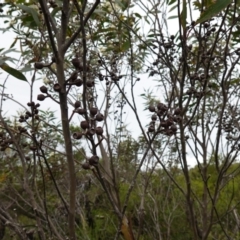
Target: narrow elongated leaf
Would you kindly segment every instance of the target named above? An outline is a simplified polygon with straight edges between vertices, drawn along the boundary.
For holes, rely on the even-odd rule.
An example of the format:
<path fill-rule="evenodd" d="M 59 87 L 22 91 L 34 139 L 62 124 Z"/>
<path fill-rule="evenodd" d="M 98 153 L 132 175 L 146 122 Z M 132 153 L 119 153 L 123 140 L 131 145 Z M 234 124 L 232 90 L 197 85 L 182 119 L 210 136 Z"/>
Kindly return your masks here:
<path fill-rule="evenodd" d="M 210 19 L 215 16 L 227 7 L 232 1 L 230 0 L 218 0 L 206 9 L 197 21 L 196 23 L 201 23 Z"/>
<path fill-rule="evenodd" d="M 177 0 L 171 0 L 170 2 L 169 0 L 167 4 L 170 5 L 174 4 Z"/>
<path fill-rule="evenodd" d="M 170 8 L 168 12 L 170 13 L 171 12 L 179 6 L 177 4 L 175 5 L 174 6 Z"/>
<path fill-rule="evenodd" d="M 143 17 L 138 13 L 134 13 L 135 16 L 141 19 Z"/>
<path fill-rule="evenodd" d="M 0 66 L 1 68 L 8 73 L 18 79 L 25 81 L 27 81 L 26 77 L 19 71 L 11 67 L 5 63 L 1 65 Z"/>
<path fill-rule="evenodd" d="M 19 8 L 28 13 L 31 15 L 32 15 L 32 16 L 34 20 L 38 27 L 40 24 L 40 22 L 38 16 L 38 12 L 34 9 L 30 7 L 23 5 L 17 5 Z"/>
<path fill-rule="evenodd" d="M 18 39 L 17 36 L 11 45 L 10 48 L 13 48 L 15 45 Z"/>
<path fill-rule="evenodd" d="M 181 24 L 183 29 L 187 28 L 186 27 L 187 17 L 187 4 L 186 0 L 183 0 L 182 8 L 183 6 L 182 11 L 180 15 Z"/>
<path fill-rule="evenodd" d="M 122 44 L 121 49 L 122 52 L 126 52 L 128 49 L 129 51 L 129 49 L 131 46 L 130 41 L 128 40 L 126 41 Z"/>
<path fill-rule="evenodd" d="M 57 13 L 58 12 L 61 10 L 61 7 L 56 7 L 56 9 L 55 7 L 51 13 L 52 17 L 56 17 L 55 16 Z"/>
<path fill-rule="evenodd" d="M 121 9 L 123 11 L 125 11 L 130 5 L 130 0 L 115 0 L 117 4 Z"/>
<path fill-rule="evenodd" d="M 172 16 L 167 19 L 171 20 L 169 19 L 175 19 L 179 17 L 176 15 L 174 16 Z"/>

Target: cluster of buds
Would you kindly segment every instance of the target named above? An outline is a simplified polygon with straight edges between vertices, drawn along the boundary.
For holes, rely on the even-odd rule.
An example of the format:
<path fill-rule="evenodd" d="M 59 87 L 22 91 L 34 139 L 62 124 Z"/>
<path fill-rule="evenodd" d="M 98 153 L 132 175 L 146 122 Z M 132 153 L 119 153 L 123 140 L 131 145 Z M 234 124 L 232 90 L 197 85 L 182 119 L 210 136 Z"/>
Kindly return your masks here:
<path fill-rule="evenodd" d="M 82 86 L 83 83 L 82 78 L 81 80 L 78 76 L 78 70 L 76 70 L 76 72 L 75 70 L 67 80 L 66 83 L 68 85 L 74 85 L 78 87 Z"/>
<path fill-rule="evenodd" d="M 236 141 L 239 142 L 240 138 L 239 132 L 240 133 L 239 117 L 240 112 L 239 108 L 236 107 L 232 105 L 228 105 L 227 107 L 227 111 L 225 111 L 223 117 L 222 126 L 221 126 L 223 130 L 227 135 L 226 138 L 228 141 L 232 141 L 233 145 Z"/>
<path fill-rule="evenodd" d="M 102 136 L 103 132 L 103 127 L 99 126 L 96 127 L 96 122 L 100 122 L 104 120 L 104 116 L 100 113 L 98 108 L 96 107 L 92 107 L 90 108 L 89 109 L 89 116 L 90 116 L 89 120 L 84 119 L 86 120 L 81 121 L 80 126 L 82 130 L 83 131 L 76 132 L 72 135 L 74 139 L 80 139 L 84 136 L 88 138 L 88 137 L 92 137 L 95 135 Z M 97 155 L 93 155 L 93 156 L 86 160 L 86 162 L 82 164 L 83 169 L 87 170 L 91 169 L 95 166 L 97 166 L 99 161 L 99 157 Z M 80 101 L 76 101 L 74 105 L 75 109 L 74 112 L 79 114 L 83 116 L 88 114 L 87 110 L 83 108 L 81 108 L 81 104 Z"/>
<path fill-rule="evenodd" d="M 58 7 L 57 3 L 53 0 L 49 0 L 49 7 L 54 8 Z"/>
<path fill-rule="evenodd" d="M 103 128 L 99 126 L 95 128 L 96 122 L 100 122 L 104 120 L 104 115 L 99 112 L 98 108 L 94 107 L 91 107 L 89 110 L 91 119 L 90 122 L 86 120 L 81 121 L 80 126 L 83 131 L 81 132 L 77 132 L 73 133 L 73 138 L 76 139 L 81 139 L 83 135 L 90 136 L 92 136 L 96 134 L 98 135 L 102 135 L 103 133 Z M 83 108 L 81 108 L 81 105 L 79 101 L 76 101 L 74 105 L 75 107 L 75 108 L 74 112 L 79 114 L 81 115 L 85 115 L 87 114 L 87 110 Z"/>
<path fill-rule="evenodd" d="M 82 168 L 86 170 L 92 169 L 94 167 L 98 165 L 99 161 L 99 157 L 96 155 L 94 155 L 92 156 L 86 160 L 87 161 L 82 164 Z"/>
<path fill-rule="evenodd" d="M 48 97 L 49 97 L 53 99 L 51 95 L 51 94 L 48 93 L 48 88 L 44 85 L 40 87 L 40 89 L 41 93 L 44 93 L 42 94 L 38 94 L 37 99 L 39 101 L 43 101 Z M 61 87 L 60 84 L 56 83 L 53 85 L 53 89 L 55 92 L 59 92 L 61 91 Z"/>
<path fill-rule="evenodd" d="M 151 133 L 156 132 L 156 123 L 158 119 L 161 122 L 158 124 L 157 133 L 163 134 L 167 136 L 171 136 L 177 133 L 177 127 L 176 123 L 180 122 L 182 119 L 181 115 L 182 111 L 179 107 L 173 110 L 175 111 L 170 111 L 169 107 L 162 103 L 158 103 L 156 107 L 152 105 L 150 106 L 149 107 L 149 111 L 154 113 L 151 117 L 151 121 L 147 131 Z"/>
<path fill-rule="evenodd" d="M 19 120 L 20 123 L 24 122 L 30 118 L 34 117 L 37 120 L 39 120 L 39 114 L 38 116 L 39 111 L 38 108 L 40 105 L 39 103 L 35 104 L 34 102 L 30 102 L 28 103 L 27 104 L 29 108 L 30 106 L 31 110 L 32 111 L 27 111 L 26 110 L 25 115 L 20 115 Z"/>
<path fill-rule="evenodd" d="M 5 151 L 12 143 L 13 145 L 13 140 L 10 138 L 6 137 L 4 133 L 2 132 L 0 132 L 0 151 Z"/>
<path fill-rule="evenodd" d="M 197 91 L 195 88 L 191 87 L 186 91 L 185 95 L 189 95 L 190 96 L 191 95 L 196 98 L 202 98 L 204 96 L 204 92 L 202 91 Z"/>
<path fill-rule="evenodd" d="M 48 95 L 48 88 L 44 85 L 40 87 L 40 90 L 41 92 L 46 94 L 47 95 L 41 94 L 40 93 L 37 97 L 37 100 L 40 101 L 44 101 L 46 97 L 47 99 Z"/>

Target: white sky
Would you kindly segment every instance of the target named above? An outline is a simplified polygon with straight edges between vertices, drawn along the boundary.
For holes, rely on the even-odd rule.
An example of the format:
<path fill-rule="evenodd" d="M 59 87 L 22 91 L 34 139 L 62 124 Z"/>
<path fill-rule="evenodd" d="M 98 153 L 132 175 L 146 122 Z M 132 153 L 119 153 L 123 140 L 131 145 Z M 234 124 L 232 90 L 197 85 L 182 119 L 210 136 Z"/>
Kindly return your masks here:
<path fill-rule="evenodd" d="M 8 76 L 5 93 L 13 96 L 14 100 L 18 101 L 27 107 L 26 103 L 30 101 L 30 88 L 29 84 L 23 81 L 17 79 L 11 76 Z M 144 127 L 150 122 L 150 113 L 147 111 L 143 111 L 143 99 L 139 95 L 143 93 L 144 89 L 152 88 L 156 83 L 152 79 L 148 78 L 148 74 L 140 74 L 141 81 L 137 82 L 134 92 L 135 90 L 136 101 L 140 118 Z M 128 106 L 125 110 L 126 110 L 126 117 L 125 122 L 128 126 L 128 128 L 132 134 L 133 137 L 137 138 L 140 134 L 140 130 L 138 124 L 136 124 L 136 120 L 134 115 Z M 3 102 L 3 112 L 8 116 L 17 115 L 17 111 L 21 110 L 23 108 L 11 100 L 7 100 Z M 52 109 L 56 114 L 60 121 L 60 113 L 59 106 L 54 102 L 50 99 L 46 99 L 45 101 L 39 102 L 41 105 L 40 109 L 43 110 Z M 11 44 L 14 41 L 15 35 L 13 32 L 6 31 L 1 37 L 0 48 L 4 48 L 8 49 Z M 34 83 L 33 94 L 33 100 L 37 103 L 37 95 L 40 94 L 39 87 L 43 85 L 43 80 L 39 80 Z M 168 20 L 168 30 L 170 34 L 174 34 L 177 32 L 178 28 L 177 20 Z M 6 78 L 7 74 L 0 71 L 0 83 L 1 85 Z M 29 83 L 31 78 L 31 77 L 28 73 L 26 76 Z M 76 124 L 80 124 L 77 118 L 73 119 Z M 0 23 L 0 28 L 2 28 L 4 24 Z M 174 15 L 174 13 L 171 13 L 170 16 Z"/>

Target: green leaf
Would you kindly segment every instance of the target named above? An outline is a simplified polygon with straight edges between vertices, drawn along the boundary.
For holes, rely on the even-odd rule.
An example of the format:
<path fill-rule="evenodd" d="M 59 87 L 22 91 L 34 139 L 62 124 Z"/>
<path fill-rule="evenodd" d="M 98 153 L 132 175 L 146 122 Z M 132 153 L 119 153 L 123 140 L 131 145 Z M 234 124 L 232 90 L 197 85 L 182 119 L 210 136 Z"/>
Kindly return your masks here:
<path fill-rule="evenodd" d="M 51 16 L 54 17 L 55 17 L 55 16 L 57 13 L 58 12 L 61 10 L 61 7 L 56 7 L 56 9 L 55 7 L 51 13 Z"/>
<path fill-rule="evenodd" d="M 10 48 L 13 48 L 15 45 L 18 39 L 17 36 L 11 45 Z"/>
<path fill-rule="evenodd" d="M 3 58 L 0 58 L 0 66 L 4 64 L 5 62 Z"/>
<path fill-rule="evenodd" d="M 30 7 L 23 5 L 17 5 L 19 8 L 28 13 L 31 15 L 32 15 L 32 16 L 34 20 L 38 27 L 40 24 L 40 22 L 38 16 L 38 12 L 34 9 Z"/>
<path fill-rule="evenodd" d="M 186 0 L 183 0 L 182 6 L 182 8 L 183 6 L 182 11 L 180 15 L 181 24 L 183 29 L 187 28 L 186 27 L 186 24 L 187 20 L 186 22 L 187 16 L 187 5 Z"/>
<path fill-rule="evenodd" d="M 240 78 L 235 78 L 237 79 L 233 79 L 229 82 L 229 86 L 230 85 L 238 84 L 238 86 L 240 82 Z"/>
<path fill-rule="evenodd" d="M 8 73 L 18 79 L 25 81 L 27 81 L 26 77 L 19 71 L 11 67 L 5 63 L 1 65 L 0 66 L 1 68 Z"/>
<path fill-rule="evenodd" d="M 173 5 L 175 6 L 171 7 L 169 11 L 168 10 L 169 13 L 178 7 L 178 5 Z"/>
<path fill-rule="evenodd" d="M 135 16 L 141 19 L 143 17 L 138 13 L 134 13 Z"/>
<path fill-rule="evenodd" d="M 2 55 L 7 56 L 5 55 L 11 52 L 20 52 L 15 49 L 10 48 L 8 49 L 3 52 L 2 51 Z M 7 58 L 10 59 L 10 57 Z M 12 59 L 13 59 L 13 58 L 12 57 Z"/>
<path fill-rule="evenodd" d="M 121 9 L 123 12 L 130 6 L 130 0 L 115 0 L 117 4 Z"/>
<path fill-rule="evenodd" d="M 175 19 L 179 17 L 176 15 L 174 16 L 172 16 L 167 19 L 171 20 L 169 19 Z"/>
<path fill-rule="evenodd" d="M 131 45 L 129 40 L 128 40 L 122 44 L 121 49 L 124 53 L 125 51 L 129 50 L 129 49 Z"/>
<path fill-rule="evenodd" d="M 26 66 L 20 70 L 22 71 L 20 72 L 25 72 L 32 71 L 36 68 L 30 66 Z"/>
<path fill-rule="evenodd" d="M 166 4 L 171 5 L 175 3 L 176 1 L 177 0 L 172 0 L 168 3 Z"/>
<path fill-rule="evenodd" d="M 206 21 L 215 16 L 227 7 L 232 1 L 230 0 L 217 0 L 217 1 L 207 8 L 196 22 L 197 24 Z"/>

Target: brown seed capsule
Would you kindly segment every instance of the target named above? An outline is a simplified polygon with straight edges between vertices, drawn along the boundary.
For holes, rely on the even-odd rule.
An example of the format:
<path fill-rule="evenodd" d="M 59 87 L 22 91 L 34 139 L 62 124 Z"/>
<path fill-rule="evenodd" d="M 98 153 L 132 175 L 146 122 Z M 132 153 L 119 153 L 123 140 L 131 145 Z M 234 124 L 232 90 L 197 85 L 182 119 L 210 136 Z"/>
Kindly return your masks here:
<path fill-rule="evenodd" d="M 171 112 L 167 112 L 167 117 L 171 119 L 173 118 L 173 114 Z"/>
<path fill-rule="evenodd" d="M 149 109 L 150 112 L 155 112 L 155 107 L 152 105 L 150 105 L 148 109 Z"/>
<path fill-rule="evenodd" d="M 26 156 L 28 157 L 25 157 L 26 162 L 27 161 L 30 161 L 31 160 L 30 157 Z"/>
<path fill-rule="evenodd" d="M 165 111 L 159 110 L 158 109 L 157 114 L 159 117 L 163 116 L 164 112 Z"/>
<path fill-rule="evenodd" d="M 83 82 L 81 79 L 78 79 L 74 81 L 74 84 L 79 87 L 82 86 Z"/>
<path fill-rule="evenodd" d="M 29 111 L 26 111 L 26 116 L 27 114 L 30 118 L 32 115 Z"/>
<path fill-rule="evenodd" d="M 181 109 L 180 108 L 176 108 L 174 112 L 175 115 L 180 115 L 181 113 Z"/>
<path fill-rule="evenodd" d="M 43 93 L 47 93 L 48 91 L 47 87 L 43 85 L 43 86 L 40 87 L 40 91 Z"/>
<path fill-rule="evenodd" d="M 176 125 L 172 125 L 170 129 L 174 132 L 178 131 L 177 130 L 177 126 Z"/>
<path fill-rule="evenodd" d="M 159 103 L 157 106 L 158 110 L 165 111 L 169 110 L 168 109 L 166 105 L 162 103 Z"/>
<path fill-rule="evenodd" d="M 87 87 L 93 87 L 94 85 L 94 81 L 92 80 L 88 80 L 86 83 Z"/>
<path fill-rule="evenodd" d="M 18 127 L 18 131 L 21 133 L 25 131 L 25 129 L 23 127 L 19 126 Z"/>
<path fill-rule="evenodd" d="M 79 69 L 80 65 L 80 60 L 77 58 L 73 58 L 75 59 L 71 59 L 73 60 L 71 61 L 73 65 L 76 69 Z"/>
<path fill-rule="evenodd" d="M 113 76 L 112 75 L 111 80 L 115 82 L 120 80 L 121 79 L 117 76 Z"/>
<path fill-rule="evenodd" d="M 100 122 L 104 120 L 104 118 L 103 114 L 99 113 L 95 116 L 96 121 L 99 121 Z"/>
<path fill-rule="evenodd" d="M 165 132 L 166 135 L 168 136 L 172 136 L 173 135 L 173 131 L 171 129 L 167 129 Z"/>
<path fill-rule="evenodd" d="M 167 121 L 161 121 L 160 126 L 166 128 L 168 127 Z"/>
<path fill-rule="evenodd" d="M 95 129 L 93 128 L 89 129 L 88 129 L 86 133 L 87 135 L 92 136 L 96 133 Z"/>
<path fill-rule="evenodd" d="M 173 124 L 173 119 L 170 119 L 170 118 L 166 120 L 167 127 L 168 126 L 174 125 Z"/>
<path fill-rule="evenodd" d="M 29 145 L 25 142 L 24 142 L 20 145 L 24 148 L 28 146 Z"/>
<path fill-rule="evenodd" d="M 155 114 L 153 114 L 151 118 L 153 120 L 151 121 L 156 121 L 157 119 L 157 115 Z"/>
<path fill-rule="evenodd" d="M 37 149 L 37 147 L 33 145 L 28 147 L 30 148 L 29 149 L 33 151 L 36 151 Z"/>
<path fill-rule="evenodd" d="M 81 128 L 85 130 L 85 129 L 89 128 L 89 124 L 88 121 L 82 121 L 80 124 Z"/>
<path fill-rule="evenodd" d="M 74 132 L 76 133 L 72 133 L 74 134 L 72 135 L 74 139 L 81 139 L 83 135 L 81 132 Z"/>
<path fill-rule="evenodd" d="M 155 123 L 155 121 L 151 121 L 149 125 L 155 126 L 156 121 Z"/>
<path fill-rule="evenodd" d="M 44 64 L 40 62 L 35 62 L 34 67 L 37 69 L 42 69 L 44 66 Z"/>
<path fill-rule="evenodd" d="M 96 107 L 92 107 L 88 110 L 90 110 L 90 114 L 93 116 L 95 116 L 97 114 L 98 110 L 98 108 Z"/>
<path fill-rule="evenodd" d="M 76 101 L 74 104 L 75 109 L 79 108 L 81 105 L 80 101 Z"/>
<path fill-rule="evenodd" d="M 40 107 L 40 104 L 38 102 L 35 106 L 36 108 Z"/>
<path fill-rule="evenodd" d="M 43 100 L 47 97 L 45 95 L 41 94 L 40 93 L 37 97 L 37 100 L 40 101 L 45 101 Z"/>
<path fill-rule="evenodd" d="M 155 128 L 152 124 L 150 127 L 149 125 L 148 132 L 154 132 L 155 130 Z"/>
<path fill-rule="evenodd" d="M 89 170 L 91 168 L 89 162 L 86 162 L 82 164 L 82 168 L 86 170 Z"/>
<path fill-rule="evenodd" d="M 103 128 L 99 126 L 99 127 L 96 128 L 96 134 L 98 135 L 102 135 L 103 133 Z"/>
<path fill-rule="evenodd" d="M 93 155 L 90 159 L 89 157 L 89 164 L 95 166 L 97 165 L 99 161 L 99 157 L 97 155 Z"/>
<path fill-rule="evenodd" d="M 104 79 L 103 75 L 100 73 L 98 75 L 100 81 L 103 81 Z"/>
<path fill-rule="evenodd" d="M 53 87 L 54 91 L 58 92 L 62 91 L 61 90 L 60 84 L 56 83 L 55 83 Z"/>
<path fill-rule="evenodd" d="M 30 106 L 34 106 L 36 104 L 33 102 L 28 102 L 27 104 L 30 108 Z"/>
<path fill-rule="evenodd" d="M 69 81 L 73 82 L 77 80 L 78 74 L 77 70 L 76 72 L 75 70 L 71 75 L 69 79 Z"/>
<path fill-rule="evenodd" d="M 204 25 L 205 28 L 207 28 L 211 25 L 207 22 L 205 22 Z"/>
<path fill-rule="evenodd" d="M 182 117 L 178 115 L 179 116 L 174 116 L 173 119 L 174 122 L 180 122 L 182 119 Z"/>
<path fill-rule="evenodd" d="M 75 113 L 79 113 L 77 114 L 83 115 L 87 113 L 86 109 L 79 109 L 81 108 L 77 109 L 76 108 Z"/>

